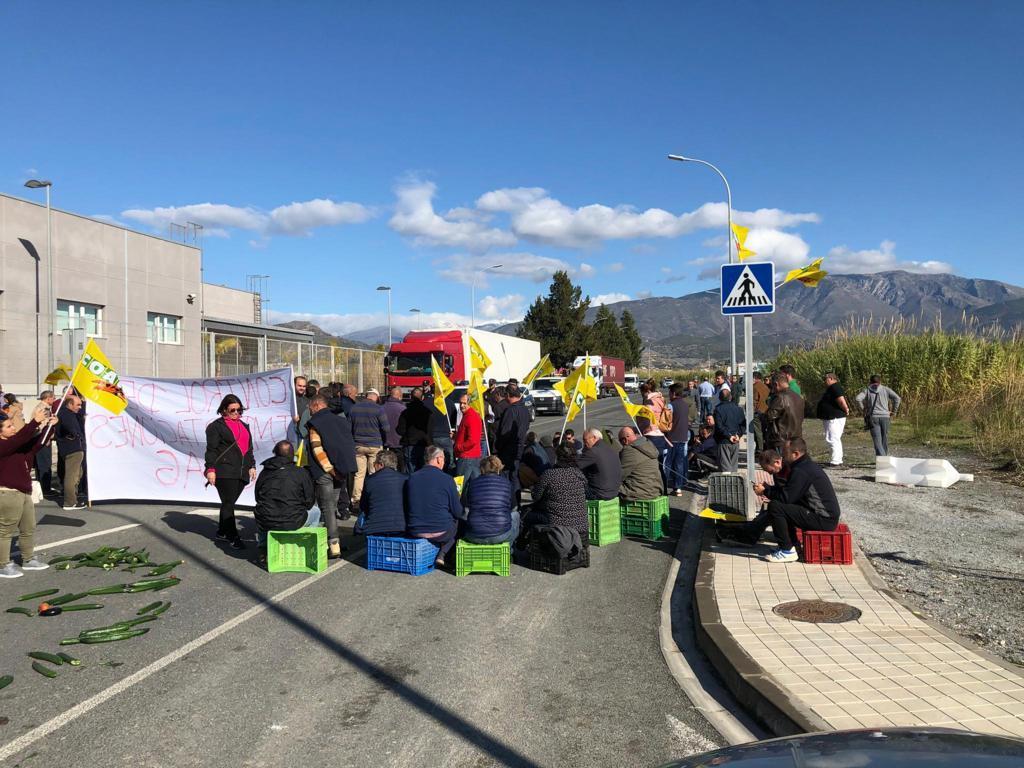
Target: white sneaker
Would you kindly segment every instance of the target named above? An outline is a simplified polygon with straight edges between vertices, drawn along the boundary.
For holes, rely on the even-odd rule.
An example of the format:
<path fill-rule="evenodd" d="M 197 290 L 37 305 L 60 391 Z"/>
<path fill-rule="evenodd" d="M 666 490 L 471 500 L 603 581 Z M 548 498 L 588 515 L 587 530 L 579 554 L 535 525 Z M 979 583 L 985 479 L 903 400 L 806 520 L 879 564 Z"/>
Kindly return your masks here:
<path fill-rule="evenodd" d="M 23 561 L 21 568 L 24 570 L 44 570 L 49 568 L 51 566 L 34 556 L 27 561 Z"/>
<path fill-rule="evenodd" d="M 783 550 L 777 549 L 774 551 L 762 556 L 762 559 L 770 563 L 786 563 L 798 561 L 798 555 L 795 549 Z"/>
<path fill-rule="evenodd" d="M 87 508 L 85 504 L 77 503 L 72 506 L 63 506 L 62 509 L 66 511 L 73 511 Z"/>
<path fill-rule="evenodd" d="M 12 560 L 0 569 L 0 578 L 18 578 L 24 576 L 23 572 Z"/>

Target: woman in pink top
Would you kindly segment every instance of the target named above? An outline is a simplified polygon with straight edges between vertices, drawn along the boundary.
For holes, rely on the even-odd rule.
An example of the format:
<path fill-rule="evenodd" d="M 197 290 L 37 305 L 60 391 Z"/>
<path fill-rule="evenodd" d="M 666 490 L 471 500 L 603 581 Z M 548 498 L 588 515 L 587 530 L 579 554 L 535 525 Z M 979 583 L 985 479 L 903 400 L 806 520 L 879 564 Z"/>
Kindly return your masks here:
<path fill-rule="evenodd" d="M 209 483 L 216 488 L 221 501 L 217 539 L 228 542 L 233 549 L 243 549 L 244 545 L 239 536 L 234 511 L 235 504 L 246 484 L 256 478 L 255 462 L 252 447 L 252 437 L 248 426 L 240 419 L 244 409 L 239 398 L 232 393 L 224 397 L 218 409 L 222 417 L 208 424 L 206 431 L 207 443 L 205 458 L 205 474 Z"/>

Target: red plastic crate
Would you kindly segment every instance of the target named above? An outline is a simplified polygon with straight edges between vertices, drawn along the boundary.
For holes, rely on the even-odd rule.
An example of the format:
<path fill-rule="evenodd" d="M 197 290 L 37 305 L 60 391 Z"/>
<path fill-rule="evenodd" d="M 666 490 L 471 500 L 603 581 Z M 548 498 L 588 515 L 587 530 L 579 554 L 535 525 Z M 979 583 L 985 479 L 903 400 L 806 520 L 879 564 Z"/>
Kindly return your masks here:
<path fill-rule="evenodd" d="M 853 560 L 852 534 L 848 527 L 845 523 L 840 523 L 834 531 L 805 531 L 797 528 L 797 540 L 802 545 L 804 556 L 804 561 L 809 564 L 828 564 L 851 565 Z"/>

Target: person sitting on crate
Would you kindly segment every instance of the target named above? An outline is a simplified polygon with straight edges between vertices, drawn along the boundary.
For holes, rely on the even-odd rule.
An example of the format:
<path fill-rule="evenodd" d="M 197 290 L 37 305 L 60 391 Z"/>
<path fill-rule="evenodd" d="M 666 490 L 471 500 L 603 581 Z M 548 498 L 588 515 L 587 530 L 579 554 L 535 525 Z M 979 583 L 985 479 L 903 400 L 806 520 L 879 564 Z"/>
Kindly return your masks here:
<path fill-rule="evenodd" d="M 406 519 L 404 506 L 405 488 L 409 476 L 399 471 L 399 455 L 396 450 L 386 449 L 377 454 L 374 465 L 374 472 L 366 478 L 363 493 L 360 499 L 360 516 L 355 533 L 384 537 L 405 537 Z"/>
<path fill-rule="evenodd" d="M 314 485 L 309 472 L 295 464 L 293 444 L 286 439 L 275 444 L 272 457 L 262 462 L 262 469 L 255 483 L 255 505 L 254 516 L 257 528 L 258 560 L 261 564 L 266 564 L 267 531 L 291 531 L 306 527 L 319 527 L 321 514 L 315 503 Z"/>
<path fill-rule="evenodd" d="M 694 478 L 701 478 L 711 473 L 719 471 L 717 442 L 714 437 L 714 426 L 705 425 L 700 427 L 693 439 L 688 458 L 691 473 Z"/>
<path fill-rule="evenodd" d="M 619 497 L 624 501 L 651 500 L 664 495 L 665 489 L 659 461 L 659 453 L 655 445 L 639 434 L 635 427 L 625 426 L 619 432 L 619 442 L 623 446 L 620 454 L 621 482 L 619 489 Z"/>
<path fill-rule="evenodd" d="M 617 497 L 622 478 L 622 469 L 616 450 L 605 442 L 600 429 L 590 428 L 583 435 L 584 450 L 576 465 L 582 470 L 587 480 L 586 494 L 588 499 L 597 500 L 609 500 Z"/>
<path fill-rule="evenodd" d="M 586 479 L 577 465 L 577 456 L 574 443 L 562 440 L 556 449 L 556 465 L 542 474 L 533 487 L 532 491 L 533 505 L 524 519 L 525 527 L 536 526 L 564 527 L 577 532 L 584 542 L 588 541 L 589 531 L 589 519 L 587 511 Z"/>
<path fill-rule="evenodd" d="M 454 479 L 443 471 L 446 461 L 444 450 L 440 446 L 430 445 L 424 451 L 424 467 L 413 473 L 406 484 L 405 503 L 407 514 L 407 530 L 410 537 L 427 539 L 439 549 L 436 559 L 436 565 L 444 566 L 445 557 L 455 542 L 459 521 L 464 513 Z"/>
<path fill-rule="evenodd" d="M 520 515 L 514 508 L 514 495 L 511 482 L 502 474 L 504 467 L 499 457 L 492 455 L 483 459 L 480 464 L 480 474 L 470 479 L 465 485 L 462 495 L 462 501 L 466 516 L 461 537 L 473 544 L 497 544 L 516 541 L 520 530 Z"/>
<path fill-rule="evenodd" d="M 767 486 L 758 483 L 753 487 L 756 493 L 769 499 L 767 513 L 740 527 L 729 543 L 744 546 L 754 546 L 767 526 L 771 525 L 779 545 L 777 550 L 762 557 L 770 563 L 787 563 L 799 560 L 794 544 L 797 529 L 834 532 L 840 521 L 840 506 L 832 484 L 822 468 L 806 456 L 807 447 L 803 438 L 793 438 L 788 444 L 786 460 L 790 468 L 789 476 L 783 485 Z"/>

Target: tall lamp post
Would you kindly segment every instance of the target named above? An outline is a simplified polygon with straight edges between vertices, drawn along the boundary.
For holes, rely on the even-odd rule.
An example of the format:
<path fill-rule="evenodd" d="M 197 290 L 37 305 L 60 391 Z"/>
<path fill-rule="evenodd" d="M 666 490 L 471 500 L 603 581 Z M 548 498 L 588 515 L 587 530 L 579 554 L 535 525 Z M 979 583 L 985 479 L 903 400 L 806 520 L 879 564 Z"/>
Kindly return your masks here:
<path fill-rule="evenodd" d="M 697 163 L 713 169 L 721 178 L 726 188 L 728 209 L 727 220 L 728 263 L 733 264 L 732 204 L 731 188 L 725 175 L 713 164 L 704 160 L 679 155 L 669 154 L 668 159 L 676 161 Z M 730 317 L 729 322 L 731 374 L 736 374 L 736 346 L 735 317 Z"/>
<path fill-rule="evenodd" d="M 51 240 L 51 194 L 52 182 L 48 180 L 40 180 L 32 179 L 25 182 L 25 187 L 32 189 L 45 188 L 46 194 L 47 246 L 46 250 L 47 256 L 47 265 L 48 303 L 47 316 L 48 342 L 47 346 L 48 362 L 48 370 L 52 371 L 55 367 L 54 338 L 55 333 L 54 324 L 55 309 L 54 288 L 54 275 Z"/>
<path fill-rule="evenodd" d="M 417 319 L 416 324 L 417 329 L 421 328 L 420 327 L 420 323 L 419 316 L 421 314 L 421 310 L 418 308 L 410 308 L 409 313 L 416 315 Z"/>
<path fill-rule="evenodd" d="M 475 291 L 477 272 L 474 270 L 473 279 L 471 286 L 471 328 L 475 328 Z M 495 270 L 501 268 L 504 264 L 494 264 L 480 271 L 485 273 L 488 271 Z"/>
<path fill-rule="evenodd" d="M 392 345 L 392 318 L 391 287 L 386 285 L 381 285 L 376 288 L 377 291 L 387 291 L 387 307 L 388 329 L 388 350 Z"/>

